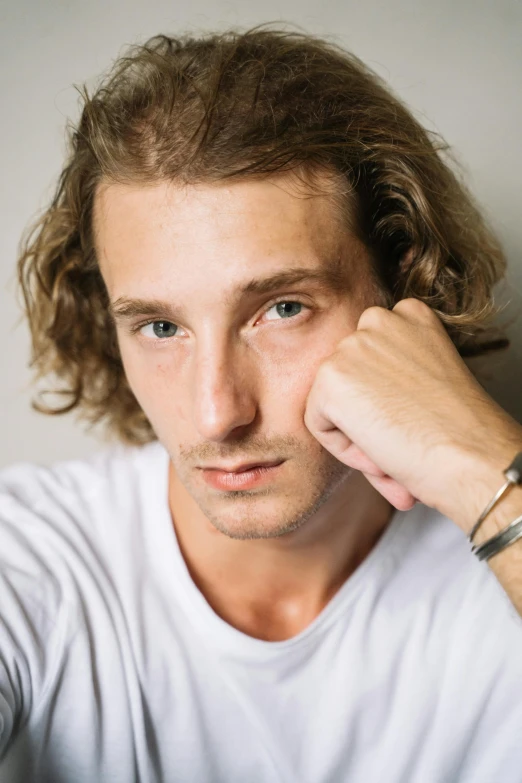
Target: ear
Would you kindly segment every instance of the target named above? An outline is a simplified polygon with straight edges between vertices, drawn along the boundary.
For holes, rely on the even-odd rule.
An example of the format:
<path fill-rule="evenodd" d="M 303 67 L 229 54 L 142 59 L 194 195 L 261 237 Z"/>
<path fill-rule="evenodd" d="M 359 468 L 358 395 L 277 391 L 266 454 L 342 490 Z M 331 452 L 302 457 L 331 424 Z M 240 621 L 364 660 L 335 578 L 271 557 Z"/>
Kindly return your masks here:
<path fill-rule="evenodd" d="M 399 270 L 401 275 L 406 275 L 410 268 L 416 253 L 416 249 L 412 246 L 404 253 L 399 262 Z"/>

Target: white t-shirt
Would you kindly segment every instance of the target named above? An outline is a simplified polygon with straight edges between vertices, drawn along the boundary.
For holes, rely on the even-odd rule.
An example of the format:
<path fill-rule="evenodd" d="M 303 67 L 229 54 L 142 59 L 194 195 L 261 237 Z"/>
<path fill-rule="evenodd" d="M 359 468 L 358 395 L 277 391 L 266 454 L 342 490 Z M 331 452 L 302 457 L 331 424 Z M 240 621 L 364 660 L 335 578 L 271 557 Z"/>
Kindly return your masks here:
<path fill-rule="evenodd" d="M 142 448 L 106 447 L 89 459 L 57 462 L 49 468 L 22 462 L 0 471 L 0 782 L 63 783 L 375 783 L 522 783 L 522 623 L 488 566 L 472 556 L 464 534 L 450 521 L 419 503 L 410 512 L 397 512 L 375 548 L 319 615 L 301 634 L 280 643 L 255 639 L 230 626 L 213 611 L 191 579 L 179 549 L 168 507 L 168 454 L 157 441 Z"/>

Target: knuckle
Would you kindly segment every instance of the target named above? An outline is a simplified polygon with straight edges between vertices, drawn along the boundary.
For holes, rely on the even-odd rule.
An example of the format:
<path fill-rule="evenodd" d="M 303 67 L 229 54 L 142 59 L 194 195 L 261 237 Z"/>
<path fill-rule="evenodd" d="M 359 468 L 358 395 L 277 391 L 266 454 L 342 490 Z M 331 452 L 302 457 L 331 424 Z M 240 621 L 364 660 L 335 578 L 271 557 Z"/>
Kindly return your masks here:
<path fill-rule="evenodd" d="M 381 324 L 388 313 L 388 311 L 385 307 L 374 305 L 365 309 L 359 318 L 358 325 L 358 329 Z"/>
<path fill-rule="evenodd" d="M 397 312 L 403 312 L 406 314 L 410 314 L 419 318 L 423 318 L 431 322 L 438 317 L 436 315 L 433 311 L 426 303 L 419 299 L 411 297 L 408 297 L 398 302 L 393 309 Z"/>

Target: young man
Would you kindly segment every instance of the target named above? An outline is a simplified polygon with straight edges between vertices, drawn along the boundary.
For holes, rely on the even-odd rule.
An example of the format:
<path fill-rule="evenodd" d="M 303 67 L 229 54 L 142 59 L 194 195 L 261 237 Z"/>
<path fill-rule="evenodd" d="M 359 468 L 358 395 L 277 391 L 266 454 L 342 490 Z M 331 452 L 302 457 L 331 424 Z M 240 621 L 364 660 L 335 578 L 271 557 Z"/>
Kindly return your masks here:
<path fill-rule="evenodd" d="M 314 37 L 256 29 L 198 39 L 157 37 L 120 60 L 92 98 L 88 94 L 54 201 L 24 245 L 19 267 L 39 375 L 55 372 L 72 398 L 60 411 L 76 409 L 92 422 L 103 420 L 120 441 L 90 459 L 61 462 L 48 468 L 18 463 L 0 473 L 1 576 L 0 605 L 0 778 L 11 781 L 148 781 L 288 783 L 501 781 L 519 783 L 522 775 L 522 632 L 521 545 L 516 528 L 480 549 L 522 514 L 517 464 L 509 488 L 481 522 L 473 542 L 491 568 L 471 552 L 467 535 L 504 480 L 502 473 L 522 449 L 522 428 L 489 398 L 461 358 L 479 350 L 483 326 L 493 311 L 492 287 L 505 271 L 502 254 L 470 199 L 440 158 L 441 149 L 357 59 Z"/>

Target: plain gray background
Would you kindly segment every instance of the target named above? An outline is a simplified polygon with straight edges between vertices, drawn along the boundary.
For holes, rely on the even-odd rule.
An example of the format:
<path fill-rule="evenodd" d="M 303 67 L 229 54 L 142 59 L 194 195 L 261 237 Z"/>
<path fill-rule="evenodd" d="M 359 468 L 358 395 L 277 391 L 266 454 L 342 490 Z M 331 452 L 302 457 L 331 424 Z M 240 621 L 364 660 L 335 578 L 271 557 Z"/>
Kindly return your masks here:
<path fill-rule="evenodd" d="M 193 0 L 189 3 L 160 0 L 117 2 L 50 0 L 0 0 L 0 90 L 1 104 L 0 145 L 2 166 L 0 259 L 0 365 L 3 373 L 0 388 L 0 466 L 19 460 L 46 462 L 93 453 L 102 444 L 70 415 L 51 418 L 32 412 L 28 330 L 21 319 L 15 284 L 15 262 L 20 235 L 28 222 L 49 201 L 63 161 L 65 120 L 78 117 L 77 93 L 71 85 L 87 82 L 90 86 L 128 44 L 142 42 L 156 33 L 204 32 L 271 21 L 300 26 L 300 30 L 324 35 L 354 52 L 380 74 L 426 126 L 441 133 L 453 147 L 470 185 L 502 241 L 511 267 L 506 283 L 497 289 L 498 302 L 510 302 L 505 317 L 515 317 L 522 309 L 522 209 L 522 136 L 522 3 L 508 0 L 395 0 L 285 0 L 243 3 L 226 0 Z M 489 361 L 489 369 L 481 374 L 491 395 L 518 420 L 522 422 L 522 317 L 507 329 L 513 346 Z"/>

